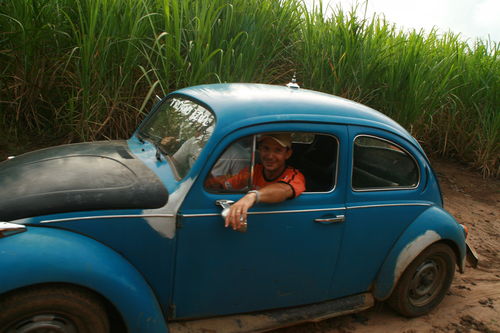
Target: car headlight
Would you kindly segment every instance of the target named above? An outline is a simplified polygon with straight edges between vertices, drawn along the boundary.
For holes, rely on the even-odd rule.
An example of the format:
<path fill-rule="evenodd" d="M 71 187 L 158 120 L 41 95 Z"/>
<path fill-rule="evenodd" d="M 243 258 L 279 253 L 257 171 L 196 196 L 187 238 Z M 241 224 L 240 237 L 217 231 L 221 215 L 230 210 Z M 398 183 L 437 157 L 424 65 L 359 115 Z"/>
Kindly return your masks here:
<path fill-rule="evenodd" d="M 0 238 L 3 238 L 9 236 L 26 231 L 26 226 L 18 224 L 11 223 L 5 222 L 0 222 Z"/>

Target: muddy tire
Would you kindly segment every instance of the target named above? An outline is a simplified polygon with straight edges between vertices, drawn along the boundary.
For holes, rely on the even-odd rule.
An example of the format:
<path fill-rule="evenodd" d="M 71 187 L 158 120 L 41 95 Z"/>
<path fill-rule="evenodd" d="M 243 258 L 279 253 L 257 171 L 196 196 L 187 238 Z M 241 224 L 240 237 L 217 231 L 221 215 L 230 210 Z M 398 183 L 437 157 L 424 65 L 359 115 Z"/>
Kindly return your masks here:
<path fill-rule="evenodd" d="M 85 333 L 109 333 L 109 323 L 105 308 L 100 300 L 92 294 L 80 289 L 61 287 L 41 287 L 21 290 L 0 298 L 0 332 L 7 333 L 27 332 L 32 333 L 46 332 Z"/>
<path fill-rule="evenodd" d="M 439 243 L 430 246 L 421 253 L 407 268 L 400 279 L 388 302 L 391 307 L 402 315 L 408 317 L 415 317 L 423 315 L 429 312 L 440 303 L 449 289 L 454 275 L 456 260 L 455 254 L 451 248 L 444 244 Z"/>

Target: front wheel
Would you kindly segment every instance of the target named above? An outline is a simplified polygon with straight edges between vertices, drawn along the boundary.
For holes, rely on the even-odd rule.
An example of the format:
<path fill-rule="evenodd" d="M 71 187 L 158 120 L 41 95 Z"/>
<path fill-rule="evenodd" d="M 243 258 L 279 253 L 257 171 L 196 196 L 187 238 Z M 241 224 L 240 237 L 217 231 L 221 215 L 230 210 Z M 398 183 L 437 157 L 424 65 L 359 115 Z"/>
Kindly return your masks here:
<path fill-rule="evenodd" d="M 0 332 L 7 333 L 16 333 L 20 332 L 27 333 L 58 332 L 65 333 L 109 333 L 109 324 L 106 311 L 102 303 L 96 296 L 81 289 L 51 286 L 52 287 L 29 288 L 8 295 L 0 299 Z"/>
<path fill-rule="evenodd" d="M 388 301 L 389 305 L 398 312 L 403 315 L 409 317 L 415 317 L 420 316 L 429 312 L 441 302 L 449 288 L 453 279 L 456 262 L 456 258 L 452 249 L 448 246 L 444 244 L 439 243 L 430 246 L 421 253 L 408 267 L 403 274 Z"/>

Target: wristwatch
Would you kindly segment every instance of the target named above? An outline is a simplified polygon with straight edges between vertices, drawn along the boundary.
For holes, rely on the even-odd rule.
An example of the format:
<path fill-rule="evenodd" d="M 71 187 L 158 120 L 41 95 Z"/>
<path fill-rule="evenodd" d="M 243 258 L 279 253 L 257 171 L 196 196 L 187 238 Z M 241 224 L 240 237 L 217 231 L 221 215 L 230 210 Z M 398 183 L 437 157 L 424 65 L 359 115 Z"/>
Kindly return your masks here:
<path fill-rule="evenodd" d="M 254 193 L 256 194 L 256 198 L 255 203 L 259 203 L 260 199 L 260 194 L 258 190 L 251 190 L 247 192 L 247 194 Z"/>

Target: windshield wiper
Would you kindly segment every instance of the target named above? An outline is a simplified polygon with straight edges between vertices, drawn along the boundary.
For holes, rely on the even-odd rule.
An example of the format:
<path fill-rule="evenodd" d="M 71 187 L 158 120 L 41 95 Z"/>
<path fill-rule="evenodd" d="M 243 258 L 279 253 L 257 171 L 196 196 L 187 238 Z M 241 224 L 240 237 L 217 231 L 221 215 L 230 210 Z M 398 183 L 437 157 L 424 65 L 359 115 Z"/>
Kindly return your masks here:
<path fill-rule="evenodd" d="M 145 144 L 145 139 L 149 138 L 148 137 L 147 135 L 139 131 L 136 136 L 139 141 L 143 144 Z"/>
<path fill-rule="evenodd" d="M 155 155 L 156 159 L 161 162 L 162 161 L 161 157 L 162 153 L 166 153 L 160 148 L 160 145 L 154 140 L 152 136 L 144 133 L 139 132 L 137 135 L 138 140 L 143 144 L 145 144 L 146 140 L 155 146 L 155 151 L 156 149 Z"/>
<path fill-rule="evenodd" d="M 147 140 L 149 141 L 154 145 L 156 150 L 155 155 L 156 159 L 160 162 L 162 161 L 162 157 L 161 159 L 162 153 L 163 155 L 167 155 L 167 154 L 161 146 L 160 143 L 154 140 Z"/>
<path fill-rule="evenodd" d="M 155 155 L 156 159 L 160 162 L 162 161 L 161 157 L 161 153 L 159 145 L 155 144 L 154 144 L 156 148 L 156 152 Z"/>

